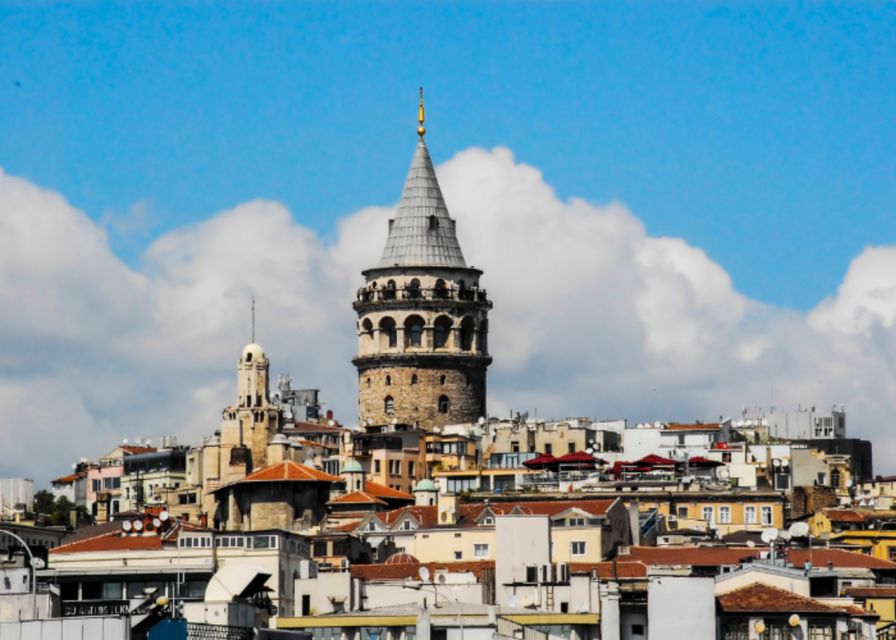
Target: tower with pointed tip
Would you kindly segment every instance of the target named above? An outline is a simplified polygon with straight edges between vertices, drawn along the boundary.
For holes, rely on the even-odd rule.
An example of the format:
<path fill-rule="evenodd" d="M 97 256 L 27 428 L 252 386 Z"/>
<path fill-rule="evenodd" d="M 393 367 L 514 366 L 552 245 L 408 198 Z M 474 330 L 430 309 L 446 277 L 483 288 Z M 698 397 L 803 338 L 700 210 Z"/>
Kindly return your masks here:
<path fill-rule="evenodd" d="M 481 271 L 467 266 L 455 233 L 455 221 L 449 216 L 424 139 L 424 114 L 421 88 L 418 131 L 419 139 L 396 214 L 389 222 L 388 238 L 379 265 L 364 271 L 365 285 L 358 292 L 354 307 L 358 315 L 358 353 L 353 361 L 359 373 L 359 414 L 362 425 L 408 424 L 430 429 L 448 424 L 474 422 L 486 415 L 486 370 L 491 361 L 487 348 L 488 312 L 492 306 L 480 284 Z"/>

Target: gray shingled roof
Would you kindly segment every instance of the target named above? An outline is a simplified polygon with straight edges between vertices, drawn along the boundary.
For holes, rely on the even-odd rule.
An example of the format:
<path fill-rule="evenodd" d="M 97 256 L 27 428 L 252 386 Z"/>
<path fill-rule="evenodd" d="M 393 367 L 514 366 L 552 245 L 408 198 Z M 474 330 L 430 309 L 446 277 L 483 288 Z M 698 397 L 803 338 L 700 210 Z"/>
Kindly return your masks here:
<path fill-rule="evenodd" d="M 422 139 L 417 146 L 405 184 L 401 200 L 394 218 L 380 263 L 380 267 L 403 266 L 430 266 L 464 268 L 466 264 L 455 233 L 454 220 L 449 216 L 426 145 Z"/>

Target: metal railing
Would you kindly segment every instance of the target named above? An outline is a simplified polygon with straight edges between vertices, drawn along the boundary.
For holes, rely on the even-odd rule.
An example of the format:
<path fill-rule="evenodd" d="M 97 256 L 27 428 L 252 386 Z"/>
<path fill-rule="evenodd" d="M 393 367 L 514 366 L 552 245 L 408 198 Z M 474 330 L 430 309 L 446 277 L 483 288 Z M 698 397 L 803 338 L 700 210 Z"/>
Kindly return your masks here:
<path fill-rule="evenodd" d="M 548 640 L 550 635 L 533 627 L 518 623 L 501 616 L 498 616 L 496 620 L 496 635 L 507 638 L 512 638 L 518 640 Z"/>
<path fill-rule="evenodd" d="M 453 300 L 471 302 L 488 302 L 486 290 L 480 289 L 426 288 L 414 288 L 409 287 L 400 289 L 391 289 L 387 288 L 377 289 L 359 289 L 357 296 L 357 303 L 373 303 L 400 300 L 410 301 L 417 300 Z"/>

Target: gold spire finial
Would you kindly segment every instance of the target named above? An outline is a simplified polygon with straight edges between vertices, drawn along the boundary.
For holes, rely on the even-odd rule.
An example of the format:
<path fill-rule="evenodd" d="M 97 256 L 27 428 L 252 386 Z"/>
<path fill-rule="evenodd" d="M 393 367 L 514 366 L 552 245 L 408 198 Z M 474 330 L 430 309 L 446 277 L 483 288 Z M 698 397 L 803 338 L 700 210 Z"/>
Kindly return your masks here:
<path fill-rule="evenodd" d="M 421 139 L 423 138 L 426 132 L 424 125 L 425 117 L 424 108 L 423 91 L 423 87 L 420 87 L 419 91 L 420 97 L 418 115 L 418 127 L 417 132 Z"/>

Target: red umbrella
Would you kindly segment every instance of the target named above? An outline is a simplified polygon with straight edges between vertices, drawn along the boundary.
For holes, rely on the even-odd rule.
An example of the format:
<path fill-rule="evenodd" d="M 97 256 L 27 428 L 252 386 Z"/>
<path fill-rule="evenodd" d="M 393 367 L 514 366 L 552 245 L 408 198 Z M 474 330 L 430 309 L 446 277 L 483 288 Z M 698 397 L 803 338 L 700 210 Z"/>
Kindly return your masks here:
<path fill-rule="evenodd" d="M 654 454 L 649 454 L 633 464 L 644 466 L 671 466 L 676 464 L 676 461 L 668 458 L 664 458 Z"/>
<path fill-rule="evenodd" d="M 688 461 L 688 465 L 696 467 L 714 467 L 723 466 L 725 463 L 715 460 L 709 459 L 705 457 L 701 456 L 693 456 Z"/>
<path fill-rule="evenodd" d="M 597 462 L 594 456 L 583 451 L 567 453 L 556 460 L 559 465 L 570 465 L 582 467 L 593 467 Z"/>
<path fill-rule="evenodd" d="M 551 454 L 540 454 L 539 456 L 523 462 L 524 466 L 530 469 L 543 469 L 557 465 L 558 459 Z"/>

